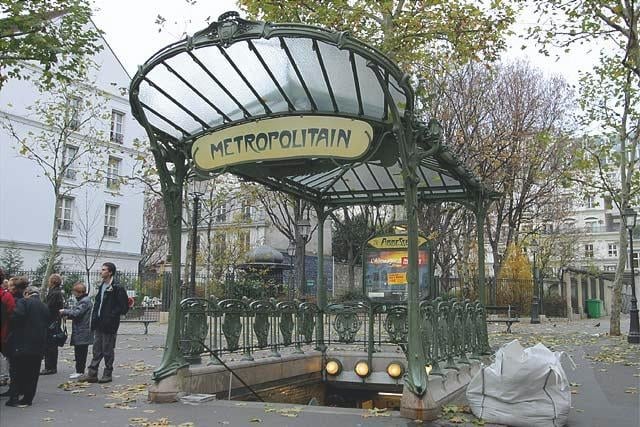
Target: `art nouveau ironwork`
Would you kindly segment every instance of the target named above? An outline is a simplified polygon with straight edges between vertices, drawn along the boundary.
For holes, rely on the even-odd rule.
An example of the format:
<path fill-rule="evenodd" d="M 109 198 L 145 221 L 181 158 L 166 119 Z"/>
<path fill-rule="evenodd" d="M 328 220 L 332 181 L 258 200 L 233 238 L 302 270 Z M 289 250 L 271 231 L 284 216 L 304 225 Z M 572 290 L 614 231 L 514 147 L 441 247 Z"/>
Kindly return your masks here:
<path fill-rule="evenodd" d="M 226 172 L 309 201 L 315 206 L 318 223 L 318 306 L 315 314 L 310 307 L 298 321 L 296 334 L 310 342 L 309 328 L 315 323 L 318 349 L 325 350 L 326 291 L 323 267 L 323 225 L 329 211 L 340 206 L 375 203 L 404 204 L 407 214 L 408 249 L 407 372 L 405 384 L 419 397 L 426 392 L 425 358 L 418 289 L 418 232 L 416 211 L 419 203 L 434 201 L 455 201 L 469 205 L 477 215 L 478 229 L 482 231 L 485 208 L 493 193 L 476 180 L 444 146 L 440 127 L 435 121 L 421 122 L 414 113 L 414 97 L 409 77 L 381 52 L 345 34 L 301 24 L 276 24 L 244 20 L 230 11 L 206 28 L 159 51 L 142 66 L 131 81 L 130 98 L 133 114 L 147 131 L 163 191 L 169 226 L 174 301 L 178 300 L 181 245 L 182 186 L 193 171 L 204 177 Z M 279 333 L 278 320 L 269 318 L 269 326 L 259 325 L 255 338 L 248 325 L 246 302 L 220 301 L 214 318 L 219 320 L 228 349 L 253 348 L 252 340 L 264 345 L 265 334 Z M 179 348 L 180 336 L 193 328 L 180 329 L 181 311 L 193 308 L 172 305 L 165 355 L 154 375 L 156 381 L 172 374 L 185 363 Z M 484 254 L 483 233 L 478 233 L 480 296 L 484 298 Z M 356 325 L 351 316 L 336 324 L 344 326 L 344 338 L 358 339 L 351 331 Z M 452 349 L 445 350 L 434 334 L 431 355 L 452 354 Z M 439 319 L 447 320 L 434 305 L 430 322 L 436 334 Z M 405 332 L 393 324 L 395 340 Z M 286 331 L 291 326 L 285 315 L 282 321 Z M 308 315 L 319 314 L 313 321 Z"/>

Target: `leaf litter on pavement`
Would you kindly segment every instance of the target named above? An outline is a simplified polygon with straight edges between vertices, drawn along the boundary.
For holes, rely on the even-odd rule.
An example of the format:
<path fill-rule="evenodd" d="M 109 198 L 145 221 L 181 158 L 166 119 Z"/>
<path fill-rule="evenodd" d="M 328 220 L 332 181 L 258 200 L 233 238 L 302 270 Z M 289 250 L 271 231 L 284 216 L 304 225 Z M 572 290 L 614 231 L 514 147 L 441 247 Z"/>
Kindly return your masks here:
<path fill-rule="evenodd" d="M 267 405 L 266 404 L 264 409 L 265 413 L 276 413 L 281 415 L 285 417 L 293 418 L 298 416 L 300 412 L 302 412 L 304 408 L 301 406 L 292 407 L 278 408 Z"/>
<path fill-rule="evenodd" d="M 132 427 L 195 427 L 195 424 L 192 422 L 184 422 L 179 424 L 175 424 L 165 417 L 154 420 L 150 420 L 144 417 L 133 417 L 129 419 L 129 426 Z"/>

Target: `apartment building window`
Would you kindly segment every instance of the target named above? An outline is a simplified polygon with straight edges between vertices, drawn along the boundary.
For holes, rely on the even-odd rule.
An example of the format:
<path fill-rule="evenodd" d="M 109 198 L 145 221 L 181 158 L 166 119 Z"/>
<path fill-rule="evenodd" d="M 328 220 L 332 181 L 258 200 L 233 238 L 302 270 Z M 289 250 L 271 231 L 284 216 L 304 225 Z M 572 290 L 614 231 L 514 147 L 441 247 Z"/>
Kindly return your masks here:
<path fill-rule="evenodd" d="M 243 201 L 242 206 L 242 220 L 245 221 L 250 221 L 252 217 L 252 208 L 250 204 L 246 201 Z"/>
<path fill-rule="evenodd" d="M 632 261 L 634 269 L 636 269 L 640 268 L 640 253 L 636 252 L 634 247 L 634 251 Z"/>
<path fill-rule="evenodd" d="M 606 271 L 611 272 L 616 271 L 617 267 L 616 265 L 605 265 L 604 267 L 604 271 Z"/>
<path fill-rule="evenodd" d="M 226 221 L 226 208 L 223 204 L 223 206 L 220 206 L 215 209 L 215 218 L 216 222 L 221 223 L 227 222 Z"/>
<path fill-rule="evenodd" d="M 107 168 L 106 184 L 108 189 L 116 190 L 119 186 L 119 182 L 121 159 L 114 157 L 110 156 L 108 161 Z"/>
<path fill-rule="evenodd" d="M 585 199 L 584 204 L 585 208 L 592 209 L 596 207 L 596 204 L 595 197 L 591 196 L 586 196 Z"/>
<path fill-rule="evenodd" d="M 105 206 L 104 229 L 104 236 L 107 237 L 114 238 L 118 237 L 118 227 L 117 229 L 118 213 L 119 207 L 115 205 L 107 204 Z"/>
<path fill-rule="evenodd" d="M 249 231 L 240 231 L 237 236 L 238 242 L 238 247 L 241 253 L 242 252 L 247 252 L 250 248 L 250 235 Z"/>
<path fill-rule="evenodd" d="M 73 130 L 77 130 L 80 126 L 80 120 L 81 104 L 82 100 L 77 97 L 72 97 L 69 102 L 69 110 L 70 108 L 69 115 L 70 116 L 69 127 Z"/>
<path fill-rule="evenodd" d="M 64 147 L 62 160 L 64 172 L 64 177 L 67 179 L 74 180 L 77 174 L 77 170 L 74 165 L 78 152 L 78 148 L 70 145 L 65 145 Z"/>
<path fill-rule="evenodd" d="M 615 243 L 609 243 L 608 246 L 608 257 L 617 257 L 618 255 L 618 251 L 617 244 Z"/>
<path fill-rule="evenodd" d="M 125 114 L 116 110 L 112 110 L 111 127 L 110 140 L 117 143 L 122 144 L 124 139 L 124 118 Z"/>
<path fill-rule="evenodd" d="M 214 236 L 214 252 L 218 255 L 223 255 L 226 251 L 226 238 L 225 234 L 220 233 L 216 233 Z"/>
<path fill-rule="evenodd" d="M 593 244 L 585 244 L 584 247 L 584 257 L 587 258 L 592 258 L 594 257 L 594 253 Z"/>
<path fill-rule="evenodd" d="M 596 218 L 586 218 L 585 221 L 585 227 L 587 232 L 594 233 L 598 231 L 598 219 Z"/>
<path fill-rule="evenodd" d="M 60 203 L 58 208 L 57 217 L 57 221 L 58 229 L 62 231 L 66 231 L 70 232 L 73 228 L 73 223 L 72 219 L 73 205 L 74 199 L 70 197 L 61 197 Z"/>

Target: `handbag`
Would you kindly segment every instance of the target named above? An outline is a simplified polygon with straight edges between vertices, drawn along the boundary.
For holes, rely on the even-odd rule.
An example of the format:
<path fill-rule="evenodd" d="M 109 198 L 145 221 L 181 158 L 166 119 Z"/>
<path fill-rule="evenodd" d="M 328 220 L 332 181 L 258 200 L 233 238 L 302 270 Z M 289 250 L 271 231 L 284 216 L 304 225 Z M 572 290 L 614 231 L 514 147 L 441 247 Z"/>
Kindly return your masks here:
<path fill-rule="evenodd" d="M 62 321 L 55 321 L 49 326 L 51 341 L 59 347 L 63 347 L 65 345 L 68 335 L 66 326 L 66 322 Z"/>

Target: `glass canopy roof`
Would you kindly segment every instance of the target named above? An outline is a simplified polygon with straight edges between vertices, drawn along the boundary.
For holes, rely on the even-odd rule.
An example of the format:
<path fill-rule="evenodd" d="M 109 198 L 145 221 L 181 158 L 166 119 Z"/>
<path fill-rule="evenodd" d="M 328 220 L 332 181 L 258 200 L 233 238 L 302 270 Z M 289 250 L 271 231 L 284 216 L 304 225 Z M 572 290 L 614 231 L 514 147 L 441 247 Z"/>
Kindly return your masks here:
<path fill-rule="evenodd" d="M 226 172 L 317 202 L 332 205 L 381 202 L 400 203 L 404 200 L 402 165 L 390 110 L 394 106 L 405 120 L 411 120 L 413 95 L 404 75 L 391 61 L 378 51 L 341 33 L 337 33 L 306 25 L 253 22 L 241 19 L 232 13 L 228 13 L 204 30 L 161 50 L 139 69 L 131 84 L 130 98 L 134 115 L 146 128 L 151 138 L 173 147 L 191 151 L 198 140 L 217 136 L 218 131 L 249 123 L 256 123 L 256 127 L 274 117 L 340 117 L 368 123 L 373 131 L 365 153 L 356 158 L 339 158 L 330 154 L 309 156 L 293 155 L 288 158 L 257 157 L 236 164 L 205 170 L 196 162 L 200 173 L 209 175 Z M 461 200 L 484 189 L 445 148 L 437 147 L 419 165 L 418 197 L 425 200 Z M 416 143 L 425 151 L 440 142 L 418 137 Z M 418 135 L 427 135 L 427 126 L 415 122 Z"/>

